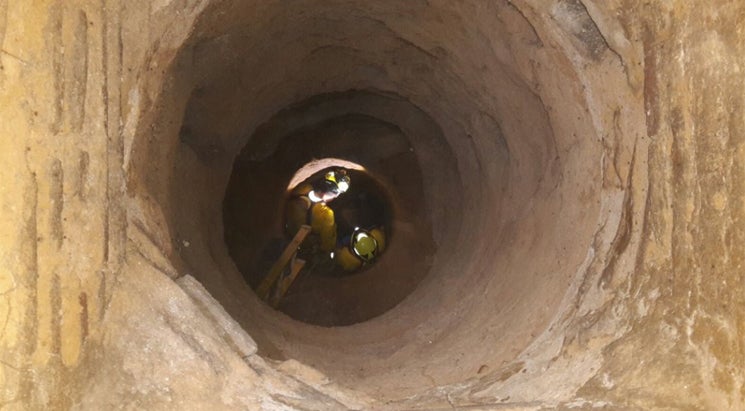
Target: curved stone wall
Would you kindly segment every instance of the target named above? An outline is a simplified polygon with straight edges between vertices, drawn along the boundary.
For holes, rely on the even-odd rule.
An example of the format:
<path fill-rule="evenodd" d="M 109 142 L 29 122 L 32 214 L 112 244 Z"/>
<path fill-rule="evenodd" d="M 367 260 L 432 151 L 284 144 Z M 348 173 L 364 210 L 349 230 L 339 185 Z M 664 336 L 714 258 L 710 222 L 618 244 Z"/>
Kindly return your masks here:
<path fill-rule="evenodd" d="M 96 408 L 115 403 L 147 408 L 222 407 L 241 409 L 425 409 L 502 404 L 523 409 L 582 406 L 737 409 L 743 404 L 742 253 L 742 114 L 743 6 L 733 1 L 718 1 L 699 9 L 683 2 L 505 1 L 143 1 L 111 2 L 93 4 L 0 2 L 2 61 L 4 134 L 27 137 L 2 143 L 12 169 L 5 172 L 2 202 L 10 223 L 0 228 L 7 251 L 3 256 L 7 324 L 1 342 L 7 350 L 2 376 L 6 401 L 31 407 Z M 393 127 L 411 150 L 405 164 L 422 178 L 404 182 L 386 177 L 395 204 L 407 204 L 410 239 L 431 244 L 431 254 L 416 269 L 416 281 L 391 302 L 383 314 L 347 327 L 318 327 L 296 321 L 258 301 L 231 258 L 224 241 L 223 201 L 237 155 L 266 159 L 300 131 L 330 122 L 351 132 L 337 134 L 347 156 L 373 163 L 392 146 L 380 144 L 381 153 L 354 153 L 362 118 Z M 281 169 L 266 183 L 283 187 L 295 169 Z M 382 269 L 393 273 L 404 254 L 391 253 Z M 358 283 L 347 291 L 383 297 L 386 287 L 365 291 Z M 262 205 L 270 217 L 273 201 L 247 195 L 246 201 Z M 422 192 L 412 207 L 408 190 Z M 260 238 L 265 227 L 245 225 Z"/>

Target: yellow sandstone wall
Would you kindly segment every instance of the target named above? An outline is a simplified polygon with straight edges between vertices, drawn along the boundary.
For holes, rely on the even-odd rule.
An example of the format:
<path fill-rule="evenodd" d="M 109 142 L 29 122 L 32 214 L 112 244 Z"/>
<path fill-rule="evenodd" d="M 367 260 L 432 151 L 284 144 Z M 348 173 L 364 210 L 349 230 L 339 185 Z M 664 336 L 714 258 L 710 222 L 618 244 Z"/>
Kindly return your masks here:
<path fill-rule="evenodd" d="M 246 27 L 263 24 L 262 11 L 287 6 L 273 1 L 145 0 L 0 0 L 0 409 L 447 409 L 451 406 L 472 406 L 476 409 L 543 409 L 604 406 L 610 409 L 745 409 L 745 68 L 745 3 L 738 0 L 686 1 L 595 0 L 420 2 L 368 1 L 304 1 L 302 10 L 333 9 L 373 14 L 417 39 L 436 19 L 404 24 L 397 20 L 413 10 L 468 10 L 490 22 L 488 2 L 501 10 L 493 25 L 506 24 L 504 33 L 528 32 L 518 14 L 545 45 L 521 38 L 520 43 L 567 53 L 566 66 L 539 68 L 547 55 L 514 52 L 521 70 L 534 66 L 532 90 L 550 108 L 546 115 L 557 134 L 574 128 L 560 115 L 562 99 L 581 96 L 598 137 L 585 179 L 597 179 L 595 189 L 614 199 L 611 205 L 577 201 L 583 194 L 568 190 L 557 210 L 606 214 L 586 245 L 567 233 L 567 244 L 587 259 L 567 269 L 566 291 L 545 300 L 514 299 L 505 310 L 515 309 L 514 323 L 532 322 L 524 303 L 539 311 L 549 300 L 556 312 L 536 314 L 535 333 L 514 334 L 523 341 L 507 354 L 494 347 L 499 336 L 486 337 L 489 347 L 459 354 L 468 365 L 483 362 L 489 367 L 458 370 L 450 354 L 458 344 L 446 335 L 487 335 L 485 331 L 457 328 L 460 316 L 413 337 L 414 327 L 402 334 L 400 346 L 388 341 L 359 353 L 314 328 L 301 328 L 311 339 L 294 344 L 290 331 L 272 331 L 272 320 L 287 330 L 294 324 L 254 308 L 242 313 L 242 304 L 259 307 L 235 280 L 217 280 L 176 257 L 181 239 L 173 240 L 171 210 L 145 194 L 157 185 L 142 177 L 143 163 L 162 165 L 163 173 L 175 173 L 168 163 L 179 156 L 169 149 L 155 155 L 149 147 L 163 147 L 152 117 L 173 99 L 183 108 L 190 93 L 165 93 L 175 80 L 173 63 L 193 35 L 219 40 L 221 19 L 240 15 Z M 469 23 L 453 19 L 453 31 L 431 30 L 435 51 L 457 73 L 461 64 L 472 77 L 480 56 L 461 55 L 447 46 Z M 375 375 L 357 374 L 332 361 L 336 349 L 347 364 L 391 360 Z M 435 281 L 413 296 L 434 306 L 405 304 L 401 310 L 436 310 L 435 303 L 449 304 L 451 295 L 426 297 Z M 474 323 L 490 321 L 489 303 L 454 307 L 452 315 L 474 316 Z M 413 365 L 393 353 L 406 352 L 409 341 L 441 338 L 445 341 L 431 352 L 410 349 Z M 509 244 L 527 254 L 543 252 L 518 233 Z M 491 274 L 489 246 L 468 270 Z M 579 86 L 559 90 L 558 77 L 574 70 Z M 583 181 L 581 158 L 560 181 Z M 488 120 L 469 120 L 478 145 L 490 137 L 477 132 Z M 394 313 L 374 323 L 379 331 L 406 315 Z M 439 96 L 419 94 L 414 100 L 435 105 Z M 514 158 L 521 158 L 519 143 L 507 137 Z M 464 273 L 462 286 L 484 284 Z M 433 358 L 432 375 L 427 375 L 427 358 Z M 494 352 L 507 359 L 489 363 Z M 291 96 L 276 104 L 293 104 Z"/>

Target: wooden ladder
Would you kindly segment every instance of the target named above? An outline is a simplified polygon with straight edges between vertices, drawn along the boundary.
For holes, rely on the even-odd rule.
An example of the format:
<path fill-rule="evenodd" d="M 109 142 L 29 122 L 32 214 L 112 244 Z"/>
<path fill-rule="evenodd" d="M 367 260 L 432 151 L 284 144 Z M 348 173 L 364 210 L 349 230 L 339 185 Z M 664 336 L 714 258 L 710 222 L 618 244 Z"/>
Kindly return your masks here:
<path fill-rule="evenodd" d="M 296 257 L 298 249 L 306 237 L 311 231 L 311 227 L 307 225 L 302 225 L 292 240 L 271 268 L 269 272 L 256 289 L 256 293 L 261 299 L 270 303 L 273 307 L 277 307 L 280 301 L 295 280 L 305 264 L 305 261 Z M 269 292 L 278 280 L 290 261 L 290 273 L 279 281 L 274 297 L 269 301 Z"/>

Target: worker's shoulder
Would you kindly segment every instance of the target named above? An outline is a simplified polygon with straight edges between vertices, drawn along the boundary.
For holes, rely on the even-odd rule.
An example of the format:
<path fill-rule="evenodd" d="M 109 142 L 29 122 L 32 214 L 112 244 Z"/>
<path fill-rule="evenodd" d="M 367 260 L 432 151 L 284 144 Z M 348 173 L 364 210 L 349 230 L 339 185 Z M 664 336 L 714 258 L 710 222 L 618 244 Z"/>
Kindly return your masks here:
<path fill-rule="evenodd" d="M 332 208 L 325 203 L 320 202 L 318 203 L 313 203 L 312 207 L 313 218 L 334 219 L 334 212 Z"/>
<path fill-rule="evenodd" d="M 313 188 L 311 184 L 306 182 L 300 184 L 294 188 L 293 188 L 291 192 L 292 196 L 303 196 L 308 195 Z"/>

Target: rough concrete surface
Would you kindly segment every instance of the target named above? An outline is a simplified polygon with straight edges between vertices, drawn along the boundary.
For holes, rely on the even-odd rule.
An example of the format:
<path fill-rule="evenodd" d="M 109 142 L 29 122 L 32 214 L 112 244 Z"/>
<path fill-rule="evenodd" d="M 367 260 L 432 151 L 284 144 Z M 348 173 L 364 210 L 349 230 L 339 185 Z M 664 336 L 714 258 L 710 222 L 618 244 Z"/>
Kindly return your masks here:
<path fill-rule="evenodd" d="M 412 409 L 536 410 L 553 409 L 745 410 L 745 75 L 745 3 L 738 0 L 685 1 L 613 0 L 292 0 L 0 0 L 0 305 L 0 409 Z M 223 201 L 237 155 L 256 141 L 255 158 L 266 158 L 300 132 L 348 115 L 365 116 L 396 126 L 414 151 L 405 161 L 422 176 L 407 183 L 387 181 L 397 206 L 409 204 L 401 192 L 420 190 L 421 212 L 410 226 L 413 233 L 428 221 L 435 250 L 415 287 L 380 316 L 346 327 L 318 327 L 296 321 L 258 301 L 231 258 L 224 240 Z M 337 137 L 349 148 L 359 132 Z M 261 227 L 249 227 L 246 235 L 261 235 Z M 267 200 L 248 196 L 247 205 Z"/>

